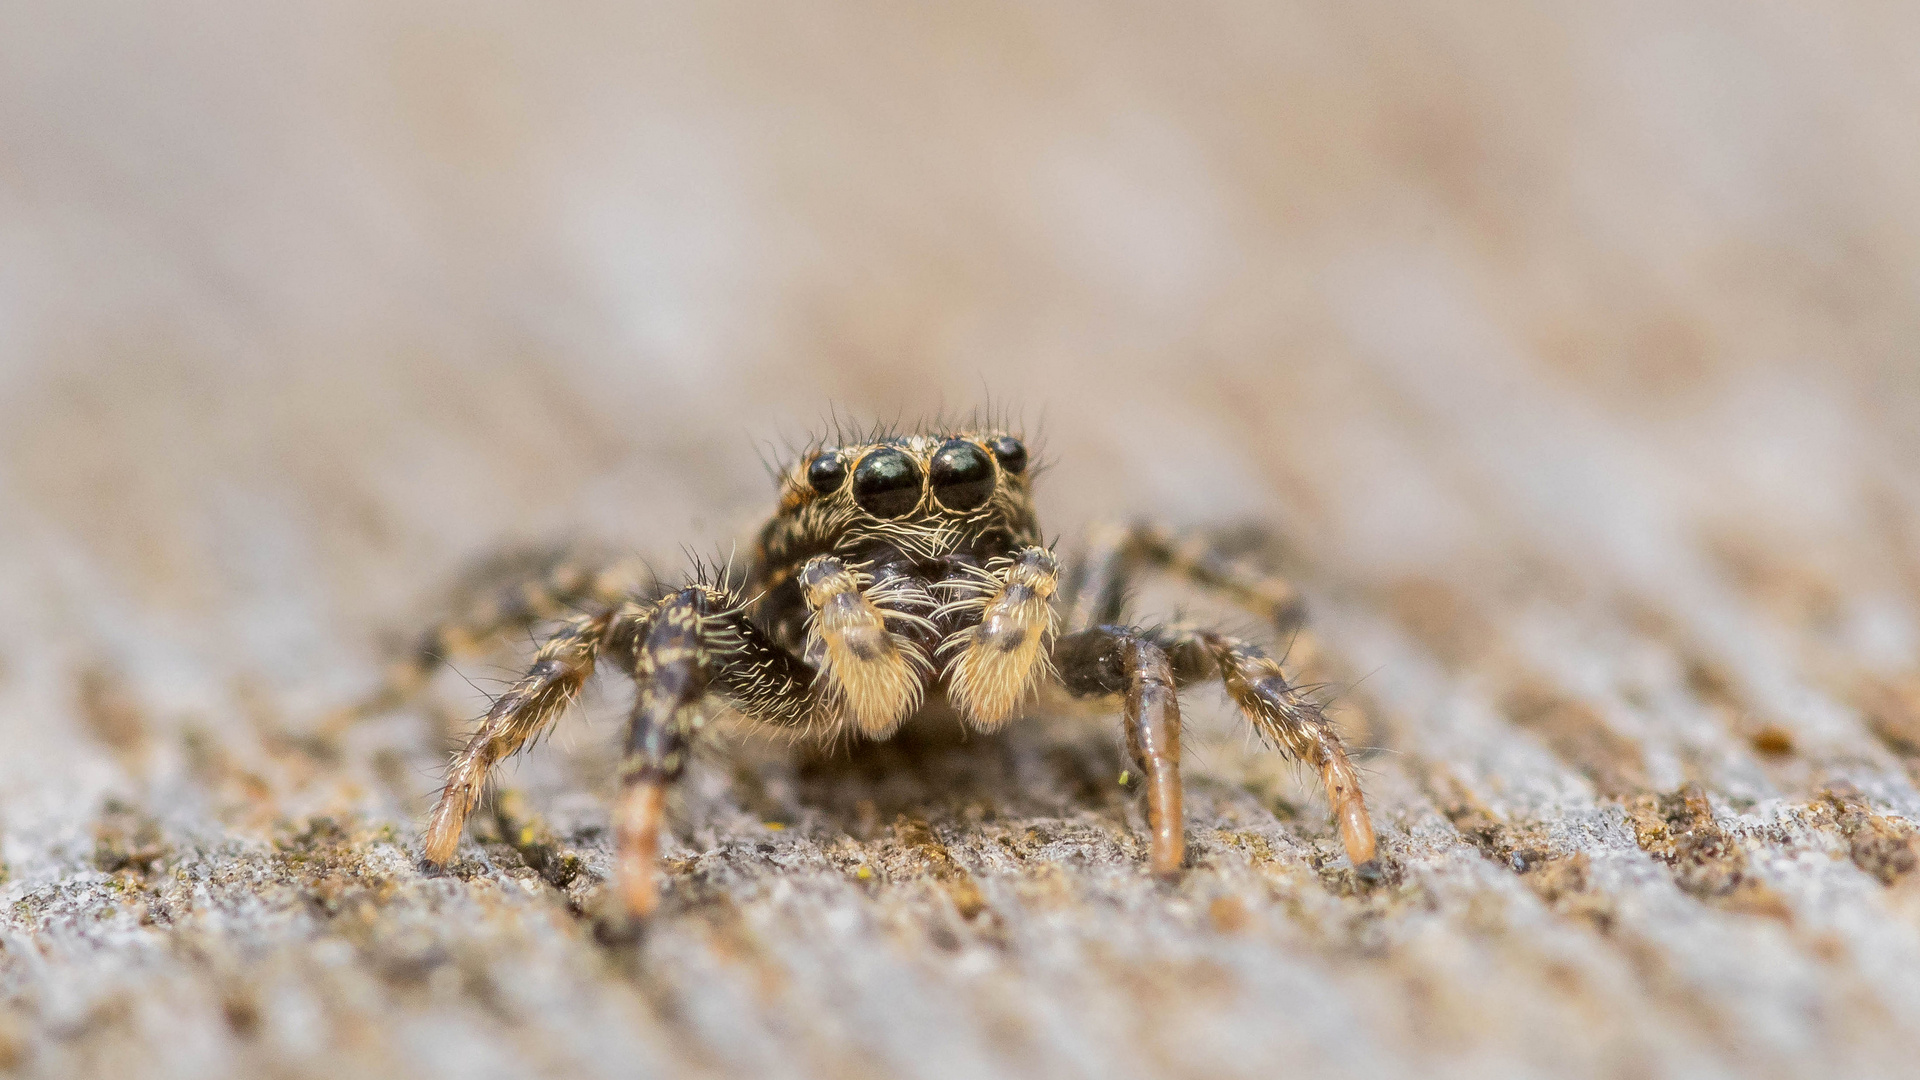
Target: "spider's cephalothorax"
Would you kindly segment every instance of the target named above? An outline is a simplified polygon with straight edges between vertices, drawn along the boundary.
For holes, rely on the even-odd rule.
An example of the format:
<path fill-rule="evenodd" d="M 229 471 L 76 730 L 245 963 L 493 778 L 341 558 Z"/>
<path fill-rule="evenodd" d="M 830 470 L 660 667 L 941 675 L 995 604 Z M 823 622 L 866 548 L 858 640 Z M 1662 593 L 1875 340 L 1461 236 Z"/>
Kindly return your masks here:
<path fill-rule="evenodd" d="M 763 530 L 747 592 L 762 596 L 756 612 L 776 642 L 812 666 L 822 699 L 813 711 L 821 721 L 875 738 L 888 736 L 919 707 L 930 682 L 944 689 L 964 720 L 988 730 L 1007 720 L 1046 670 L 1058 566 L 1041 542 L 1030 503 L 1025 445 L 1005 433 L 977 432 L 947 436 L 914 435 L 855 446 L 822 448 L 803 457 L 784 477 L 781 510 Z"/>
<path fill-rule="evenodd" d="M 812 449 L 782 473 L 780 506 L 742 574 L 701 574 L 682 588 L 665 588 L 618 562 L 591 564 L 563 557 L 508 573 L 464 615 L 426 636 L 399 684 L 415 685 L 447 652 L 572 610 L 541 647 L 528 673 L 503 694 L 453 763 L 425 842 L 429 861 L 447 863 L 492 768 L 557 719 L 601 659 L 612 658 L 637 684 L 616 823 L 619 895 L 634 915 L 651 911 L 665 790 L 682 772 L 711 694 L 748 719 L 800 732 L 887 738 L 933 694 L 942 695 L 965 724 L 992 731 L 1017 715 L 1039 685 L 1052 681 L 1077 698 L 1116 698 L 1147 799 L 1153 872 L 1176 875 L 1184 858 L 1179 760 L 1179 687 L 1216 678 L 1263 738 L 1319 772 L 1349 855 L 1357 865 L 1372 860 L 1375 841 L 1356 775 L 1337 734 L 1316 704 L 1296 691 L 1275 659 L 1255 644 L 1203 629 L 1164 625 L 1145 628 L 1121 621 L 1126 585 L 1139 568 L 1156 565 L 1225 592 L 1286 631 L 1298 627 L 1298 600 L 1283 582 L 1147 525 L 1094 530 L 1075 570 L 1067 575 L 1039 532 L 1030 497 L 1028 449 L 1016 435 L 996 429 L 886 436 Z"/>

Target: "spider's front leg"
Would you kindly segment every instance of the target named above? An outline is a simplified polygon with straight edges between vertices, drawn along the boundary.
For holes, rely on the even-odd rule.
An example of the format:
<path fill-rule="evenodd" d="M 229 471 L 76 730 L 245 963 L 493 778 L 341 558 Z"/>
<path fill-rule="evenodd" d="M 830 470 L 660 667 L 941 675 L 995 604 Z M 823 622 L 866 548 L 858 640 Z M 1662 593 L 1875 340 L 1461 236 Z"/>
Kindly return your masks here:
<path fill-rule="evenodd" d="M 1078 697 L 1124 695 L 1124 723 L 1128 749 L 1145 782 L 1151 838 L 1150 866 L 1156 877 L 1176 877 L 1184 861 L 1184 819 L 1179 764 L 1180 718 L 1174 669 L 1166 650 L 1143 633 L 1131 627 L 1101 626 L 1066 635 L 1055 646 L 1053 658 L 1063 687 Z"/>
<path fill-rule="evenodd" d="M 1167 648 L 1182 684 L 1217 677 L 1263 740 L 1317 770 L 1349 857 L 1357 868 L 1375 857 L 1376 839 L 1358 777 L 1337 731 L 1319 704 L 1304 696 L 1287 680 L 1278 661 L 1256 644 L 1218 633 L 1165 627 L 1152 635 Z"/>
<path fill-rule="evenodd" d="M 657 904 L 656 868 L 667 787 L 683 774 L 689 744 L 702 725 L 701 702 L 710 691 L 724 695 L 747 718 L 788 727 L 806 722 L 815 705 L 811 687 L 814 672 L 803 661 L 777 646 L 744 615 L 737 597 L 724 588 L 696 585 L 667 596 L 651 613 L 643 635 L 636 642 L 634 670 L 638 691 L 631 717 L 621 792 L 614 816 L 616 844 L 616 888 L 625 912 L 636 917 L 646 916 Z"/>
<path fill-rule="evenodd" d="M 1179 628 L 1160 628 L 1145 634 L 1169 654 L 1180 686 L 1217 677 L 1252 725 L 1269 744 L 1312 766 L 1319 773 L 1347 852 L 1357 867 L 1375 857 L 1375 837 L 1357 776 L 1338 734 L 1319 705 L 1299 693 L 1286 677 L 1278 661 L 1256 644 L 1215 633 Z M 1279 631 L 1294 634 L 1295 652 L 1312 653 L 1311 637 L 1301 629 L 1303 609 L 1298 592 L 1288 583 L 1250 563 L 1231 558 L 1203 536 L 1182 537 L 1150 524 L 1095 529 L 1067 592 L 1069 626 L 1095 626 L 1089 633 L 1114 632 L 1122 616 L 1129 582 L 1141 568 L 1159 568 L 1221 593 L 1266 619 Z"/>
<path fill-rule="evenodd" d="M 650 605 L 636 601 L 568 620 L 542 646 L 527 674 L 496 701 L 478 730 L 455 757 L 429 827 L 423 852 L 428 861 L 442 866 L 453 858 L 465 820 L 480 797 L 492 768 L 554 722 L 572 702 L 602 656 L 621 659 L 637 684 L 620 800 L 615 813 L 618 891 L 626 911 L 637 916 L 649 913 L 658 899 L 653 877 L 667 785 L 682 775 L 688 741 L 702 725 L 698 705 L 710 689 L 724 694 L 739 711 L 755 720 L 788 726 L 804 722 L 812 710 L 811 670 L 799 659 L 778 648 L 745 617 L 730 591 L 693 585 Z"/>

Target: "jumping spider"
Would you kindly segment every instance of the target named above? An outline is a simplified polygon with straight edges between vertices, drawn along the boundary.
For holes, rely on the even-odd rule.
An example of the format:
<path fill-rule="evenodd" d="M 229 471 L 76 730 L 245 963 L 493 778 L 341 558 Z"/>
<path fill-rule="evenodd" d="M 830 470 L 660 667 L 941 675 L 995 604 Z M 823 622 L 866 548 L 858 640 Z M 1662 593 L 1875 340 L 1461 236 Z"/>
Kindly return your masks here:
<path fill-rule="evenodd" d="M 410 662 L 416 686 L 448 651 L 571 611 L 453 760 L 423 845 L 429 863 L 447 864 L 493 767 L 555 723 L 601 660 L 611 660 L 637 683 L 616 812 L 617 894 L 627 912 L 642 917 L 657 905 L 655 870 L 667 788 L 681 776 L 710 694 L 749 720 L 803 734 L 888 738 L 934 694 L 942 694 L 963 723 L 993 732 L 1016 716 L 1043 682 L 1081 698 L 1120 698 L 1126 745 L 1146 789 L 1152 873 L 1176 876 L 1184 858 L 1178 689 L 1216 677 L 1265 741 L 1318 770 L 1348 855 L 1357 866 L 1372 860 L 1376 842 L 1354 768 L 1333 726 L 1261 647 L 1223 634 L 1184 626 L 1139 627 L 1120 623 L 1128 579 L 1144 566 L 1159 567 L 1224 592 L 1284 629 L 1298 619 L 1298 599 L 1283 582 L 1241 568 L 1203 545 L 1179 543 L 1161 530 L 1143 526 L 1096 529 L 1078 566 L 1066 575 L 1035 521 L 1027 447 L 1004 429 L 871 436 L 806 452 L 780 475 L 780 507 L 761 532 L 750 564 L 739 571 L 702 569 L 683 587 L 668 587 L 618 568 L 562 561 L 495 594 L 495 599 L 426 635 Z"/>

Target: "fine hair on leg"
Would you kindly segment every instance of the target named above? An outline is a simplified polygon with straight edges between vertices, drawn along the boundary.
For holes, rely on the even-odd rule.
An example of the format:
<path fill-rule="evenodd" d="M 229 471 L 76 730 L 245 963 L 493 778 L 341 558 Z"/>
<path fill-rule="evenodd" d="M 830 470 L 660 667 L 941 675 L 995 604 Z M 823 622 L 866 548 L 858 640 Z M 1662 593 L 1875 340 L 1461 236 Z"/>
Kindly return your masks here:
<path fill-rule="evenodd" d="M 575 699 L 591 672 L 612 630 L 638 616 L 631 605 L 619 609 L 569 618 L 542 644 L 526 674 L 495 701 L 477 731 L 453 757 L 442 793 L 432 815 L 424 847 L 426 860 L 442 866 L 453 858 L 466 818 L 477 803 L 494 766 L 517 751 L 556 720 Z"/>
<path fill-rule="evenodd" d="M 1314 768 L 1320 779 L 1347 853 L 1356 867 L 1369 862 L 1375 857 L 1376 840 L 1357 774 L 1337 730 L 1321 706 L 1288 682 L 1279 662 L 1257 644 L 1215 632 L 1166 626 L 1150 632 L 1172 658 L 1182 686 L 1217 678 L 1264 743 Z"/>

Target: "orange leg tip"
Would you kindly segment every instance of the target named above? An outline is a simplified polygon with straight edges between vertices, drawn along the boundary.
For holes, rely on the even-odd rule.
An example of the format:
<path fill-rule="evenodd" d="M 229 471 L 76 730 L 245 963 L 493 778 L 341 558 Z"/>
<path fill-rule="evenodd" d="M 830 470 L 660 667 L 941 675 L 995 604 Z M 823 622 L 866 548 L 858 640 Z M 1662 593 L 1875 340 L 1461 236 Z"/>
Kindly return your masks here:
<path fill-rule="evenodd" d="M 665 806 L 665 789 L 657 782 L 643 781 L 630 785 L 623 795 L 616 813 L 616 841 L 618 856 L 616 872 L 616 890 L 622 909 L 633 918 L 644 918 L 657 908 L 659 896 L 655 876 L 659 847 L 659 834 Z"/>
<path fill-rule="evenodd" d="M 621 910 L 632 919 L 643 919 L 651 915 L 658 907 L 659 896 L 650 865 L 643 870 L 623 864 L 618 874 L 617 887 Z"/>
<path fill-rule="evenodd" d="M 1174 880 L 1179 878 L 1183 870 L 1185 858 L 1185 841 L 1180 826 L 1175 825 L 1170 828 L 1163 826 L 1154 830 L 1149 859 L 1151 874 L 1162 880 Z"/>
<path fill-rule="evenodd" d="M 1150 863 L 1152 873 L 1163 881 L 1180 877 L 1185 859 L 1184 817 L 1182 793 L 1177 773 L 1170 764 L 1155 771 L 1150 780 L 1149 795 L 1149 825 L 1152 832 Z"/>
<path fill-rule="evenodd" d="M 443 867 L 452 861 L 456 853 L 464 821 L 465 814 L 460 810 L 457 792 L 449 791 L 444 793 L 432 816 L 423 846 L 423 857 L 434 866 Z"/>
<path fill-rule="evenodd" d="M 1164 880 L 1175 880 L 1182 874 L 1184 860 L 1184 838 L 1178 835 L 1155 834 L 1149 861 L 1151 873 L 1157 878 Z"/>
<path fill-rule="evenodd" d="M 1339 808 L 1339 830 L 1350 859 L 1356 867 L 1373 861 L 1376 850 L 1376 838 L 1364 803 L 1357 798 L 1347 802 Z"/>
<path fill-rule="evenodd" d="M 452 860 L 457 848 L 457 835 L 449 837 L 445 835 L 437 827 L 430 830 L 424 844 L 423 855 L 426 861 L 437 867 L 443 867 Z"/>

